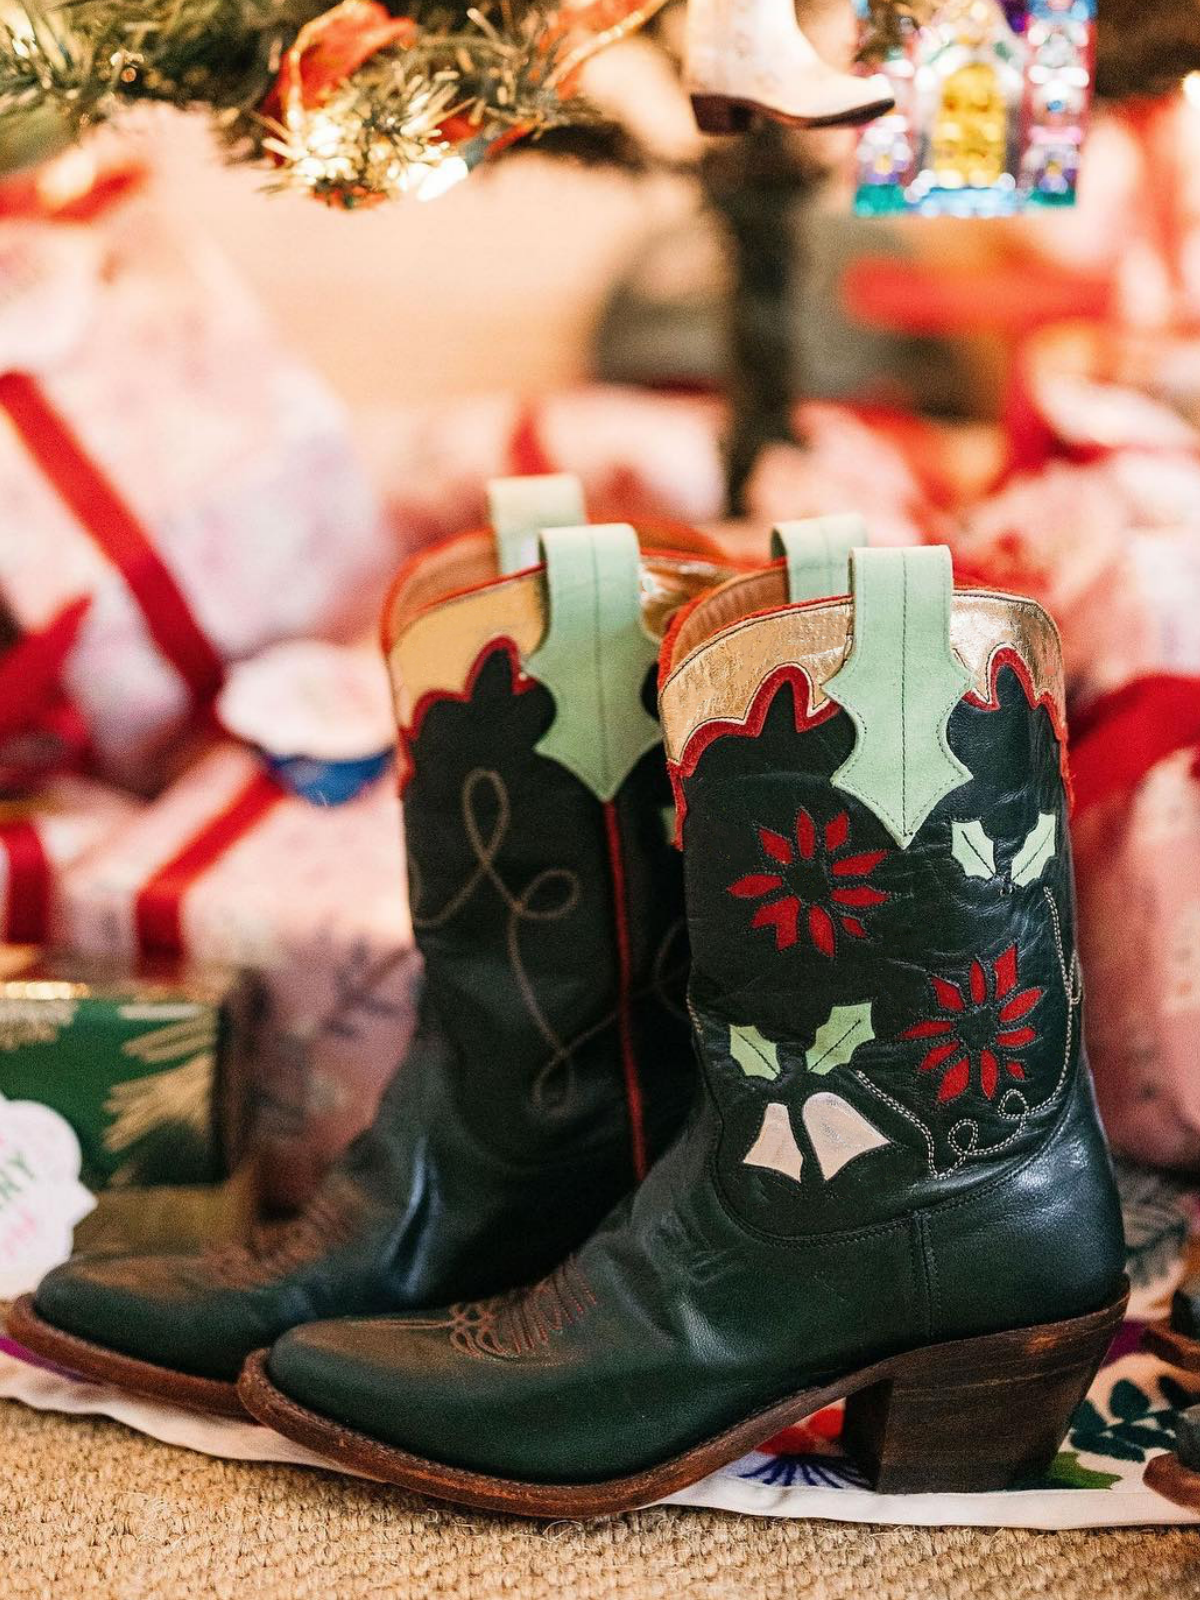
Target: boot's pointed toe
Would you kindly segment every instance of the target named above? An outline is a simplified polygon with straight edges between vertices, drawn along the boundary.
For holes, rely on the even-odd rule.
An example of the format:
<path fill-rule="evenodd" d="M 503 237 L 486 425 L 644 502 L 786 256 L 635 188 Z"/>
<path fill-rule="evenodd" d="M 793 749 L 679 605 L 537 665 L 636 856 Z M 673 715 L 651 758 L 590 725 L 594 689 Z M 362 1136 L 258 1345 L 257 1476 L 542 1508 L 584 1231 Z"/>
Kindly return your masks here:
<path fill-rule="evenodd" d="M 435 1453 L 451 1438 L 462 1438 L 461 1420 L 448 1413 L 444 1402 L 444 1321 L 419 1315 L 411 1317 L 349 1319 L 307 1324 L 291 1330 L 270 1348 L 264 1372 L 279 1393 L 298 1406 L 331 1418 L 346 1428 L 416 1454 Z"/>
<path fill-rule="evenodd" d="M 44 1277 L 34 1297 L 34 1310 L 43 1320 L 70 1335 L 142 1361 L 163 1363 L 194 1375 L 233 1381 L 238 1370 L 213 1349 L 209 1330 L 195 1324 L 190 1314 L 188 1280 L 192 1257 L 102 1257 L 73 1260 Z"/>

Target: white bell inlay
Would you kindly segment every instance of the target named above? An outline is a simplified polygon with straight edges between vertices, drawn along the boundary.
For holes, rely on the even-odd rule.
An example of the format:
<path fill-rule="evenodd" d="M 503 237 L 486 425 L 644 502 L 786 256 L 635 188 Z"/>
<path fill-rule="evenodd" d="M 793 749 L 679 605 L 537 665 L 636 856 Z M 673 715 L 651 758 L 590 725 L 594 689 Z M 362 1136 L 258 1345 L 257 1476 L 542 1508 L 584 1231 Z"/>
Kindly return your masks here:
<path fill-rule="evenodd" d="M 760 1132 L 754 1144 L 744 1159 L 744 1164 L 773 1170 L 795 1181 L 800 1182 L 803 1156 L 794 1137 L 786 1105 L 773 1101 L 766 1106 Z"/>
<path fill-rule="evenodd" d="M 803 1123 L 816 1155 L 824 1178 L 830 1180 L 848 1163 L 869 1151 L 888 1145 L 890 1141 L 857 1110 L 837 1094 L 830 1092 L 821 1092 L 813 1095 L 806 1101 L 802 1113 Z"/>

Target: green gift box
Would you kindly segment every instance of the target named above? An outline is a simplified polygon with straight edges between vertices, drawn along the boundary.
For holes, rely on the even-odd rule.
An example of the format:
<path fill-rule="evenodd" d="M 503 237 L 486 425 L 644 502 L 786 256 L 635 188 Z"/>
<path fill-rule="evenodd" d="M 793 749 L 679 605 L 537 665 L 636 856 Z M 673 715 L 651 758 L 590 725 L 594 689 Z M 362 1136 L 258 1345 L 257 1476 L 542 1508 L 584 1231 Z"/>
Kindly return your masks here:
<path fill-rule="evenodd" d="M 112 962 L 0 945 L 0 1095 L 11 1101 L 36 1101 L 60 1113 L 73 1128 L 82 1149 L 82 1181 L 93 1190 L 218 1184 L 232 1174 L 246 1145 L 246 1065 L 260 1008 L 257 985 L 246 973 L 170 963 L 140 964 L 135 973 Z"/>

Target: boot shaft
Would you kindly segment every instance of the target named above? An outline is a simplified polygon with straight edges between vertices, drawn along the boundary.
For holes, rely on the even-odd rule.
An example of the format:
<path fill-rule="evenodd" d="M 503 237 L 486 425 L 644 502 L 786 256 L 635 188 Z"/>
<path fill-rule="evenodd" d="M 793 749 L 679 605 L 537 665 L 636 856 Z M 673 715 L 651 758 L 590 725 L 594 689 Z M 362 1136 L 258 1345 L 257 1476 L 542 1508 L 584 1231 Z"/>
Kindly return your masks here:
<path fill-rule="evenodd" d="M 856 597 L 789 607 L 780 569 L 736 579 L 693 608 L 672 639 L 661 702 L 684 847 L 693 960 L 691 1002 L 711 1092 L 721 1119 L 718 1176 L 738 1215 L 773 1234 L 805 1235 L 880 1224 L 987 1183 L 1042 1148 L 1068 1104 L 1080 1069 L 1080 994 L 1065 787 L 1061 658 L 1054 626 L 1035 603 L 980 591 L 951 593 L 948 555 L 925 551 L 860 554 Z"/>
<path fill-rule="evenodd" d="M 567 590 L 555 598 L 544 562 L 506 574 L 492 533 L 466 535 L 410 565 L 393 590 L 385 625 L 385 646 L 396 692 L 413 924 L 426 964 L 426 1006 L 463 1069 L 462 1115 L 491 1148 L 531 1155 L 554 1146 L 563 1161 L 617 1139 L 628 1140 L 632 1173 L 638 1176 L 675 1126 L 690 1089 L 685 997 L 687 950 L 680 865 L 669 845 L 671 798 L 652 699 L 657 640 L 676 608 L 728 573 L 687 529 L 640 530 L 641 536 L 696 544 L 696 553 L 645 553 L 631 574 L 632 615 L 609 628 L 599 679 L 586 647 L 572 648 Z"/>

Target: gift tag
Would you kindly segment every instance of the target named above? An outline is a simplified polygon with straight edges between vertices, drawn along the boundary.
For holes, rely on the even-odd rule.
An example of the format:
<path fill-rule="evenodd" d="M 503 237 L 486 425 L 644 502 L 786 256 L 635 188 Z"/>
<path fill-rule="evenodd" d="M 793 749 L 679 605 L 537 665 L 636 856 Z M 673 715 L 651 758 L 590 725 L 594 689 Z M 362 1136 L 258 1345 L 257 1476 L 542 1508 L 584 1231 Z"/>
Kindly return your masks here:
<path fill-rule="evenodd" d="M 84 228 L 9 220 L 0 225 L 0 372 L 44 373 L 61 364 L 73 354 L 90 324 L 102 257 L 99 243 Z"/>
<path fill-rule="evenodd" d="M 96 1206 L 95 1197 L 80 1183 L 81 1153 L 79 1142 L 69 1123 L 57 1111 L 33 1102 L 0 1099 L 0 1299 L 11 1299 L 34 1288 L 47 1271 L 65 1261 L 71 1254 L 74 1226 Z"/>

